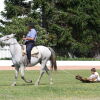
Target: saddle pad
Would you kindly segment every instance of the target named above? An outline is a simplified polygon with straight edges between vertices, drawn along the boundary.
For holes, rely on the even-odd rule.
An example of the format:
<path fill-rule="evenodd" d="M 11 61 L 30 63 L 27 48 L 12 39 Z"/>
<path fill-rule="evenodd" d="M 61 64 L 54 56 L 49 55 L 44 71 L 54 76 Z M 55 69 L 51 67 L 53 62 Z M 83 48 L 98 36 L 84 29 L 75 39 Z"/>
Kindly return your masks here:
<path fill-rule="evenodd" d="M 37 55 L 39 52 L 37 47 L 33 47 L 31 51 L 31 55 L 34 56 L 32 55 Z M 26 55 L 26 46 L 23 46 L 22 49 L 22 54 L 25 55 Z"/>
<path fill-rule="evenodd" d="M 37 47 L 33 47 L 32 52 L 31 50 L 31 55 L 34 55 L 39 53 L 38 48 Z"/>

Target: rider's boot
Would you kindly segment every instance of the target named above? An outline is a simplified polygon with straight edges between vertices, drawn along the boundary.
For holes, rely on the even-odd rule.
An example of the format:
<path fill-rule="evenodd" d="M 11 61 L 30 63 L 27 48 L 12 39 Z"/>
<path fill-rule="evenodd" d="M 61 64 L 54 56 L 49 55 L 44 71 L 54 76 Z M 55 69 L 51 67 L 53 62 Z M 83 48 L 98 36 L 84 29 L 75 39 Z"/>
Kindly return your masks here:
<path fill-rule="evenodd" d="M 28 60 L 27 68 L 28 67 L 32 67 L 31 60 Z"/>

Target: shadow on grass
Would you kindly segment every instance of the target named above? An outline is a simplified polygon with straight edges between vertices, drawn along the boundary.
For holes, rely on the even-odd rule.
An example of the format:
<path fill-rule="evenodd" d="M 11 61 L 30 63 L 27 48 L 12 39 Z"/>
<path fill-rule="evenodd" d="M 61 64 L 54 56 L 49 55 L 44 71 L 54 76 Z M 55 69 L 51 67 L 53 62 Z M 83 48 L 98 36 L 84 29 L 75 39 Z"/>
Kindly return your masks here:
<path fill-rule="evenodd" d="M 21 84 L 16 84 L 16 86 L 14 87 L 21 86 L 35 86 L 35 84 L 33 83 L 25 83 Z M 40 83 L 42 84 L 37 85 L 40 86 L 47 86 L 51 84 Z M 6 87 L 11 86 L 11 84 L 0 84 L 0 86 L 8 86 Z M 12 86 L 12 87 L 13 87 L 14 86 Z"/>

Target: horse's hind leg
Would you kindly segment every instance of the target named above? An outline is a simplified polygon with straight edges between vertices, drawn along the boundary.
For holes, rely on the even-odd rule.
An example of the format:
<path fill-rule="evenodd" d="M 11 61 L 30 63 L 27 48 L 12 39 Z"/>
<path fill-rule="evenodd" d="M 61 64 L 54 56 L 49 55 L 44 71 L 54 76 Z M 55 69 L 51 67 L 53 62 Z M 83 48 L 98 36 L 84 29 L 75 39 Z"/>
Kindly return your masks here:
<path fill-rule="evenodd" d="M 26 80 L 24 76 L 24 70 L 25 70 L 24 66 L 21 66 L 20 68 L 21 74 L 21 78 L 27 83 L 32 83 L 32 80 Z"/>
<path fill-rule="evenodd" d="M 19 67 L 15 67 L 15 79 L 11 86 L 16 86 L 16 82 L 18 77 L 19 69 Z"/>
<path fill-rule="evenodd" d="M 43 75 L 45 71 L 44 69 L 41 69 L 39 77 L 35 83 L 35 86 L 38 86 L 40 82 L 41 78 Z"/>
<path fill-rule="evenodd" d="M 51 73 L 47 67 L 46 65 L 45 70 L 49 77 L 50 84 L 53 84 L 53 79 L 52 81 Z"/>

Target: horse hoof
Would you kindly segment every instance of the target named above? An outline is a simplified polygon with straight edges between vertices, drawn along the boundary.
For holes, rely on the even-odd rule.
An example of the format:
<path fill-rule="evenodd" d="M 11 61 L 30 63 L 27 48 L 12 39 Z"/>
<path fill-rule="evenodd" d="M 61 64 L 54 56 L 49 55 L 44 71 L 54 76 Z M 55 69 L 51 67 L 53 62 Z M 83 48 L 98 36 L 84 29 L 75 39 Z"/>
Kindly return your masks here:
<path fill-rule="evenodd" d="M 50 82 L 50 85 L 54 84 L 52 83 L 54 82 Z"/>
<path fill-rule="evenodd" d="M 32 80 L 31 80 L 28 82 L 32 83 Z"/>
<path fill-rule="evenodd" d="M 11 86 L 16 86 L 16 84 L 12 84 Z"/>
<path fill-rule="evenodd" d="M 36 84 L 35 82 L 35 86 L 39 86 L 39 85 L 38 81 Z"/>

